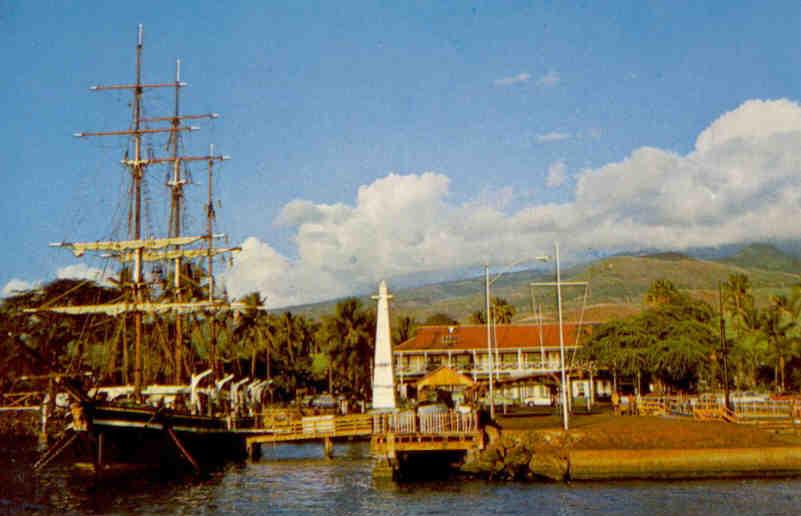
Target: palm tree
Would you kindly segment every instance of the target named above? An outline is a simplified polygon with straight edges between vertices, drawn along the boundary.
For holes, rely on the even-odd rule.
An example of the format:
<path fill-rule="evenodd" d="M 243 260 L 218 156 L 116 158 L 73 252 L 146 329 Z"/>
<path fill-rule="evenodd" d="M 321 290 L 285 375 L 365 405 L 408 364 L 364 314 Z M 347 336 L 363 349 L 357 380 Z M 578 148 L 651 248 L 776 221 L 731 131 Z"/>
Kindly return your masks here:
<path fill-rule="evenodd" d="M 656 306 L 670 304 L 682 297 L 682 295 L 670 280 L 662 279 L 658 279 L 653 282 L 645 296 L 645 304 L 649 306 Z"/>
<path fill-rule="evenodd" d="M 768 344 L 770 356 L 774 362 L 774 382 L 778 391 L 783 392 L 785 388 L 785 364 L 786 360 L 798 355 L 797 345 L 799 341 L 796 331 L 798 327 L 798 298 L 791 299 L 784 295 L 780 295 L 772 298 L 770 307 L 764 311 L 760 320 L 760 328 Z"/>
<path fill-rule="evenodd" d="M 247 307 L 243 310 L 235 314 L 234 321 L 234 326 L 232 330 L 232 340 L 235 348 L 241 353 L 250 350 L 250 378 L 256 378 L 256 361 L 257 353 L 262 349 L 264 341 L 259 323 L 259 318 L 260 314 L 259 309 L 263 304 L 262 298 L 258 292 L 253 292 L 241 298 L 241 302 Z"/>
<path fill-rule="evenodd" d="M 754 299 L 752 293 L 752 289 L 749 277 L 741 273 L 734 273 L 729 275 L 727 282 L 723 285 L 724 301 L 724 305 L 727 310 L 734 314 L 735 317 L 741 317 L 743 313 L 754 306 Z"/>
<path fill-rule="evenodd" d="M 506 299 L 497 297 L 492 299 L 491 313 L 493 314 L 493 319 L 495 323 L 504 324 L 508 324 L 512 322 L 512 319 L 515 313 L 515 309 Z"/>
<path fill-rule="evenodd" d="M 324 319 L 323 326 L 323 338 L 327 345 L 332 367 L 334 371 L 340 372 L 340 379 L 343 387 L 362 399 L 366 399 L 366 388 L 370 383 L 374 345 L 375 317 L 369 312 L 362 309 L 359 301 L 353 297 L 337 304 L 334 314 Z"/>

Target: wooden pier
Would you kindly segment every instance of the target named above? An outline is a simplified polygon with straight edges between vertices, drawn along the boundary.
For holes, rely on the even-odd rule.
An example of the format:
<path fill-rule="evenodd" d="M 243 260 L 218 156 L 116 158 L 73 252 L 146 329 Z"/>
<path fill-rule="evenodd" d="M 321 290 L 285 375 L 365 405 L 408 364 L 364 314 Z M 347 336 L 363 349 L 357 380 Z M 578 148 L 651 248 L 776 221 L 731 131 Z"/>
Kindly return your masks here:
<path fill-rule="evenodd" d="M 479 427 L 477 413 L 460 413 L 452 411 L 430 414 L 418 414 L 413 411 L 337 416 L 332 415 L 312 416 L 273 422 L 258 430 L 250 430 L 246 440 L 246 446 L 251 458 L 259 457 L 261 445 L 266 443 L 322 441 L 326 456 L 332 457 L 334 440 L 361 438 L 370 438 L 372 454 L 376 457 L 378 468 L 388 468 L 395 477 L 413 453 L 418 460 L 423 455 L 434 460 L 446 453 L 448 457 L 484 447 L 483 433 Z"/>

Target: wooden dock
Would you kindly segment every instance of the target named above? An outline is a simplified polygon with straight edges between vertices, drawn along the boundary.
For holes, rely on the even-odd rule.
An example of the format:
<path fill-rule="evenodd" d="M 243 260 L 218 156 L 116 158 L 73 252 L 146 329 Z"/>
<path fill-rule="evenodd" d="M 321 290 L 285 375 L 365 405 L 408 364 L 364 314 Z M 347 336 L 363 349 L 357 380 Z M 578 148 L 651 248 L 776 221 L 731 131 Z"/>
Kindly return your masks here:
<path fill-rule="evenodd" d="M 269 422 L 263 429 L 251 430 L 246 439 L 246 446 L 251 458 L 259 457 L 261 445 L 266 443 L 322 441 L 326 456 L 332 456 L 334 440 L 361 438 L 369 438 L 371 442 L 371 453 L 382 463 L 390 467 L 393 471 L 398 469 L 410 453 L 438 455 L 443 452 L 462 453 L 483 447 L 483 433 L 479 427 L 477 413 L 458 413 L 453 411 L 431 414 L 418 414 L 412 411 L 336 416 L 332 415 L 312 416 Z"/>

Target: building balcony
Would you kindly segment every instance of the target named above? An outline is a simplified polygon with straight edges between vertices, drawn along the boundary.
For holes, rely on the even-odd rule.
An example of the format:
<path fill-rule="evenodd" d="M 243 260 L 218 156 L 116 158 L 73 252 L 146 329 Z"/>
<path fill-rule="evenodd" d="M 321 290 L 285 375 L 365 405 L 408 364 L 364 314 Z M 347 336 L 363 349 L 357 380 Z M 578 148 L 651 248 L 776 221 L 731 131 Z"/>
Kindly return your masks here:
<path fill-rule="evenodd" d="M 493 366 L 493 371 L 496 373 L 521 375 L 556 372 L 560 370 L 560 365 L 558 361 L 549 361 L 547 362 L 525 362 L 521 364 L 508 362 L 503 362 Z M 395 374 L 397 377 L 402 376 L 419 376 L 424 375 L 446 364 L 414 364 L 403 366 L 395 365 Z M 484 363 L 466 365 L 452 364 L 451 368 L 460 373 L 470 376 L 478 377 L 488 375 L 489 371 L 488 365 Z"/>

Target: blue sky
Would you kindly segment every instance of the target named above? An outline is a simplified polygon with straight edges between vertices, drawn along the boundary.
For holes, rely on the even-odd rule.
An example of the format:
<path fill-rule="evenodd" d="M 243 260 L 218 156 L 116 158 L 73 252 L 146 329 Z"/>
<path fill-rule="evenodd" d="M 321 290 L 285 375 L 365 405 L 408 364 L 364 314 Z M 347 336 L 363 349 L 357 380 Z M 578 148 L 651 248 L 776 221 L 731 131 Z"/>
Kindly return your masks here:
<path fill-rule="evenodd" d="M 118 163 L 124 144 L 114 140 L 77 140 L 72 132 L 127 127 L 128 95 L 88 92 L 88 85 L 131 82 L 137 23 L 145 26 L 144 80 L 171 80 L 176 57 L 182 59 L 184 113 L 219 112 L 223 117 L 184 140 L 188 150 L 202 154 L 210 143 L 234 158 L 221 167 L 217 188 L 221 199 L 220 224 L 233 241 L 250 243 L 231 279 L 234 293 L 258 289 L 278 305 L 364 290 L 379 278 L 513 261 L 557 237 L 570 250 L 575 227 L 599 224 L 661 238 L 632 240 L 585 235 L 573 241 L 572 254 L 597 247 L 610 252 L 634 245 L 680 247 L 706 241 L 723 228 L 711 224 L 729 209 L 676 221 L 664 210 L 633 206 L 629 198 L 570 224 L 561 222 L 588 210 L 581 202 L 594 180 L 608 186 L 629 173 L 647 182 L 673 177 L 641 173 L 625 164 L 654 163 L 675 154 L 689 184 L 721 185 L 728 180 L 716 174 L 710 184 L 701 170 L 717 167 L 695 155 L 698 135 L 749 101 L 789 99 L 788 104 L 752 104 L 720 131 L 755 134 L 776 117 L 790 119 L 783 133 L 794 132 L 801 85 L 801 5 L 797 1 L 729 2 L 513 2 L 257 2 L 0 2 L 0 55 L 7 71 L 2 77 L 0 141 L 3 147 L 2 262 L 0 285 L 46 281 L 75 262 L 68 253 L 46 247 L 49 241 L 105 239 L 120 226 L 124 174 Z M 769 163 L 786 162 L 780 190 L 795 192 L 793 150 L 774 141 L 764 161 L 753 165 L 751 176 L 773 177 Z M 152 233 L 163 234 L 163 170 L 150 169 Z M 745 203 L 744 221 L 765 207 L 758 201 L 780 187 L 767 181 L 750 196 L 731 191 L 726 206 Z M 730 232 L 710 243 L 792 235 L 755 226 L 751 232 Z M 194 170 L 189 197 L 198 224 L 205 183 L 203 168 Z M 513 229 L 485 244 L 468 241 L 495 224 Z M 149 113 L 170 113 L 170 93 L 149 96 Z M 387 201 L 392 224 L 375 221 Z M 740 149 L 713 163 L 738 162 Z M 680 227 L 704 229 L 696 234 L 678 237 Z M 659 149 L 656 158 L 637 149 Z M 700 159 L 705 167 L 688 167 Z"/>

